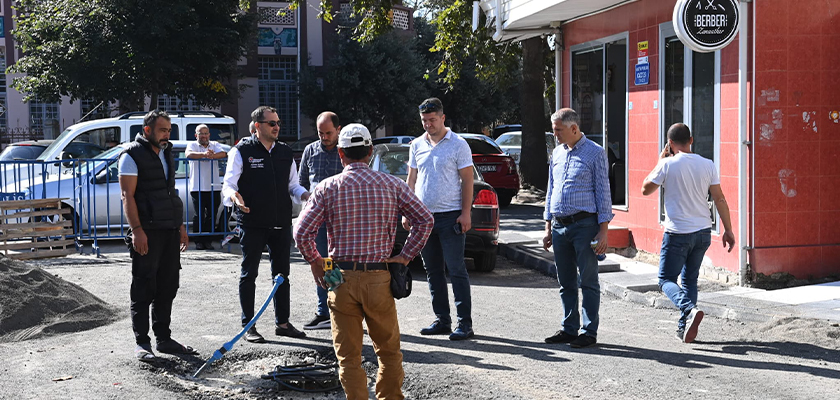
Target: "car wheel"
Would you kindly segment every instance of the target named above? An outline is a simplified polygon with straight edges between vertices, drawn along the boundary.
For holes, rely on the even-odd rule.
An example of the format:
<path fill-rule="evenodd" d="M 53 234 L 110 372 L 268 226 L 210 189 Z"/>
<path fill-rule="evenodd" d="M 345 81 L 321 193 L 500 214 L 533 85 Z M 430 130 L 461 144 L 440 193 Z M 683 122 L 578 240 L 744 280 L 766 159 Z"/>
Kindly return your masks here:
<path fill-rule="evenodd" d="M 510 205 L 513 197 L 512 193 L 508 191 L 503 191 L 499 190 L 501 191 L 497 191 L 499 202 L 500 207 L 506 207 Z"/>
<path fill-rule="evenodd" d="M 489 272 L 494 270 L 496 266 L 497 259 L 497 255 L 496 251 L 488 251 L 486 252 L 478 253 L 474 255 L 475 270 L 482 272 Z"/>

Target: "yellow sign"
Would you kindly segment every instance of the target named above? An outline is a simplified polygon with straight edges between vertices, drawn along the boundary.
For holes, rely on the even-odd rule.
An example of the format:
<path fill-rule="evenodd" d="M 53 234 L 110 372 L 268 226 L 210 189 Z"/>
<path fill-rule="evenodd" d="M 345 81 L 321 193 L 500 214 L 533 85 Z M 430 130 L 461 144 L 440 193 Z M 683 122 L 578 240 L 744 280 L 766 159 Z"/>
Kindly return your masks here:
<path fill-rule="evenodd" d="M 643 42 L 638 42 L 637 46 L 639 51 L 643 51 L 648 49 L 648 41 L 641 41 Z"/>

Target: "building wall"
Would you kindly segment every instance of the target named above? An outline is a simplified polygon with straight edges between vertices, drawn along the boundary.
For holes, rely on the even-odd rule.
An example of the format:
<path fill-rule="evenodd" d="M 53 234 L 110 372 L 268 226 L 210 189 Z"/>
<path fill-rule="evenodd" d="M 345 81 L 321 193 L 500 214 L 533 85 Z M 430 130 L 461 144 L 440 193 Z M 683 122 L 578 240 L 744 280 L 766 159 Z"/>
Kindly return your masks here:
<path fill-rule="evenodd" d="M 835 48 L 840 41 L 840 0 L 802 0 L 796 1 L 766 0 L 756 2 L 755 78 L 756 124 L 755 144 L 755 247 L 751 258 L 754 272 L 768 275 L 778 272 L 787 272 L 798 278 L 840 276 L 840 142 L 840 119 L 831 113 L 840 111 L 840 54 Z"/>
<path fill-rule="evenodd" d="M 628 147 L 627 160 L 629 196 L 626 209 L 614 208 L 615 218 L 611 224 L 629 228 L 635 245 L 638 249 L 659 254 L 664 230 L 659 222 L 659 195 L 641 196 L 641 186 L 644 179 L 656 165 L 661 147 L 660 138 L 663 134 L 660 130 L 660 93 L 659 64 L 661 60 L 659 29 L 660 24 L 671 21 L 676 1 L 641 0 L 596 15 L 571 22 L 563 27 L 565 47 L 563 58 L 563 104 L 568 107 L 571 103 L 570 94 L 571 46 L 617 34 L 627 32 L 630 52 L 627 76 L 633 77 L 637 58 L 636 43 L 643 41 L 649 41 L 650 82 L 646 85 L 636 87 L 631 79 L 629 83 L 628 102 L 632 103 L 632 109 L 628 111 Z M 721 186 L 728 201 L 734 233 L 737 238 L 738 202 L 738 47 L 737 40 L 721 51 L 721 76 L 720 163 Z M 738 253 L 734 249 L 732 253 L 725 252 L 720 244 L 720 234 L 713 234 L 713 245 L 706 254 L 709 262 L 733 272 L 738 272 Z"/>

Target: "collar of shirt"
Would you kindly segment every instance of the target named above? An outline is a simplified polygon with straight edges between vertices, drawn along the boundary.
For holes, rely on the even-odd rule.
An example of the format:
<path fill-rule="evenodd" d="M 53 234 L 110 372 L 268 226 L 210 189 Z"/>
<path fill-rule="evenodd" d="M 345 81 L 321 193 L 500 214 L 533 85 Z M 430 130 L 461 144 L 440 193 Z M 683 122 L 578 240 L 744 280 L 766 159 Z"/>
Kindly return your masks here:
<path fill-rule="evenodd" d="M 446 140 L 451 139 L 451 135 L 453 135 L 453 133 L 450 128 L 446 127 L 447 132 L 444 136 L 438 143 L 438 144 L 444 140 Z M 429 138 L 429 136 L 428 132 L 425 132 L 423 136 L 424 140 L 431 145 L 433 144 Z"/>
<path fill-rule="evenodd" d="M 581 133 L 581 138 L 577 141 L 573 147 L 569 147 L 566 143 L 561 144 L 564 150 L 569 151 L 571 151 L 579 147 L 588 140 L 582 132 Z"/>
<path fill-rule="evenodd" d="M 327 153 L 336 153 L 338 150 L 337 144 L 335 147 L 334 145 L 332 149 L 328 149 L 318 140 L 320 150 Z"/>
<path fill-rule="evenodd" d="M 359 169 L 369 169 L 369 165 L 363 162 L 355 162 L 345 166 L 344 171 L 347 171 Z"/>

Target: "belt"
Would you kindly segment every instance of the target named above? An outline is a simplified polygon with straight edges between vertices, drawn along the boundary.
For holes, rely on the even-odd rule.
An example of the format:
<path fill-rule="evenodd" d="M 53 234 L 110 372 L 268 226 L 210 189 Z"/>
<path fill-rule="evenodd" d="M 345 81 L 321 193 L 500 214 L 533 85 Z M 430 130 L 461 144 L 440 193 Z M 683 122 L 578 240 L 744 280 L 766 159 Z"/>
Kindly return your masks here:
<path fill-rule="evenodd" d="M 569 216 L 561 217 L 554 217 L 555 221 L 563 225 L 569 225 L 587 218 L 592 217 L 598 215 L 594 213 L 584 212 L 580 212 Z"/>
<path fill-rule="evenodd" d="M 376 270 L 388 270 L 388 263 L 363 263 L 348 261 L 340 261 L 335 263 L 335 266 L 343 270 L 365 271 Z"/>

